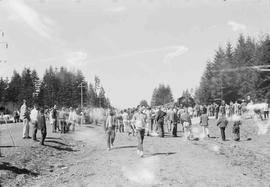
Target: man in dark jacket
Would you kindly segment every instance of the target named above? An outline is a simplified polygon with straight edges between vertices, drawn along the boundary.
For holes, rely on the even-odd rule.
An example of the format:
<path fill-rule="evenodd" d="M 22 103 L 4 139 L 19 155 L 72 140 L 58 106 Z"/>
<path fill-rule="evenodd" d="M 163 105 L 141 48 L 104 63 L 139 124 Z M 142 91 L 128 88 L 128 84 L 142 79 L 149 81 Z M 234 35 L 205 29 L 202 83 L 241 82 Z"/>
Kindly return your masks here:
<path fill-rule="evenodd" d="M 52 112 L 53 125 L 52 132 L 55 133 L 56 133 L 57 127 L 57 109 L 56 105 L 55 105 Z"/>
<path fill-rule="evenodd" d="M 46 125 L 46 119 L 44 113 L 44 109 L 41 109 L 40 113 L 38 115 L 38 129 L 42 130 L 41 131 L 41 135 L 42 135 L 40 143 L 40 145 L 44 145 L 44 142 L 47 134 Z"/>
<path fill-rule="evenodd" d="M 167 114 L 160 109 L 162 108 L 159 108 L 159 109 L 156 116 L 156 120 L 158 125 L 159 135 L 160 137 L 164 137 L 164 118 L 166 115 Z"/>

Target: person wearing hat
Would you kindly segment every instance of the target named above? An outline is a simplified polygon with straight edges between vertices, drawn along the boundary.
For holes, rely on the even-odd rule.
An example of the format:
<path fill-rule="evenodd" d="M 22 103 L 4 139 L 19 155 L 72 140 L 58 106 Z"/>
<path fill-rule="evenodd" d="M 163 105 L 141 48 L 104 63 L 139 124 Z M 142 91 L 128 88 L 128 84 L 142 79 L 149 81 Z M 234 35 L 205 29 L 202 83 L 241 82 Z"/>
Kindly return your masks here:
<path fill-rule="evenodd" d="M 143 143 L 145 132 L 146 121 L 147 117 L 146 114 L 143 113 L 144 109 L 144 107 L 138 107 L 134 115 L 133 114 L 133 119 L 135 126 L 137 134 L 138 145 L 137 148 L 137 154 L 141 157 L 143 157 Z"/>
<path fill-rule="evenodd" d="M 221 114 L 218 119 L 217 122 L 217 126 L 220 128 L 222 140 L 225 141 L 226 141 L 226 139 L 225 130 L 228 124 L 228 121 L 226 116 L 225 109 L 222 108 L 220 112 L 221 112 Z"/>

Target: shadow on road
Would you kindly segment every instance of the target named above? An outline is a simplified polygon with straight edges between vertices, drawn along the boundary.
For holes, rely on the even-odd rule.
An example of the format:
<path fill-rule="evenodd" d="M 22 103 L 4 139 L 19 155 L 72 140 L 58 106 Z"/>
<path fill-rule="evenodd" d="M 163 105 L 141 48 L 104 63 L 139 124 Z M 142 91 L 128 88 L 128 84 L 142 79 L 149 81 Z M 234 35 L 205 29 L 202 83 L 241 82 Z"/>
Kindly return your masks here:
<path fill-rule="evenodd" d="M 52 137 L 46 137 L 46 139 L 58 139 L 62 140 L 62 138 Z"/>
<path fill-rule="evenodd" d="M 115 149 L 119 149 L 132 148 L 136 148 L 138 146 L 120 146 L 118 147 L 113 148 Z"/>
<path fill-rule="evenodd" d="M 154 156 L 163 155 L 167 156 L 172 155 L 178 153 L 176 152 L 166 152 L 162 153 L 155 153 L 148 155 L 150 156 Z"/>
<path fill-rule="evenodd" d="M 210 136 L 209 138 L 213 139 L 220 138 L 215 136 Z"/>
<path fill-rule="evenodd" d="M 0 170 L 8 170 L 14 172 L 12 173 L 21 174 L 25 174 L 35 176 L 35 177 L 39 175 L 39 173 L 33 172 L 27 169 L 23 168 L 23 169 L 10 165 L 11 164 L 7 162 L 3 162 L 1 163 L 0 164 Z"/>
<path fill-rule="evenodd" d="M 45 146 L 56 149 L 60 151 L 76 152 L 78 151 L 76 150 L 71 149 L 73 148 L 67 147 L 62 147 L 56 146 L 45 144 Z"/>
<path fill-rule="evenodd" d="M 0 148 L 7 148 L 18 147 L 20 146 L 0 146 Z"/>
<path fill-rule="evenodd" d="M 48 142 L 62 145 L 67 146 L 69 146 L 67 144 L 53 140 L 45 140 L 45 142 Z"/>
<path fill-rule="evenodd" d="M 95 128 L 92 126 L 85 126 L 88 128 Z"/>
<path fill-rule="evenodd" d="M 183 135 L 181 135 L 173 136 L 169 134 L 164 136 L 167 138 L 183 138 Z"/>

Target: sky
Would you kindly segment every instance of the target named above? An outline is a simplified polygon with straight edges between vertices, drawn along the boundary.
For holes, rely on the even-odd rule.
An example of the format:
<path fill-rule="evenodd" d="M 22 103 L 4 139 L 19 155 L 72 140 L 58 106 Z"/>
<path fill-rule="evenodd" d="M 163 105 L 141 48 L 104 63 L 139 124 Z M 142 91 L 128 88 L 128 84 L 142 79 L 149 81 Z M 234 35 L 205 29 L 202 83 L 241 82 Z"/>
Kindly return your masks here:
<path fill-rule="evenodd" d="M 153 91 L 160 83 L 167 84 L 171 87 L 175 99 L 181 96 L 184 90 L 198 87 L 207 61 L 212 59 L 215 52 L 219 46 L 224 47 L 228 41 L 235 43 L 240 33 L 257 38 L 270 31 L 270 1 L 266 0 L 0 0 L 0 32 L 4 31 L 4 37 L 0 37 L 1 42 L 8 41 L 8 49 L 5 49 L 3 43 L 0 43 L 0 59 L 8 61 L 0 64 L 0 77 L 11 77 L 14 69 L 21 73 L 24 67 L 35 68 L 41 78 L 49 66 L 57 67 L 64 66 L 72 70 L 80 69 L 88 82 L 94 82 L 94 75 L 99 76 L 106 95 L 114 106 L 122 108 L 126 107 L 137 106 L 141 100 L 145 99 L 150 103 Z"/>

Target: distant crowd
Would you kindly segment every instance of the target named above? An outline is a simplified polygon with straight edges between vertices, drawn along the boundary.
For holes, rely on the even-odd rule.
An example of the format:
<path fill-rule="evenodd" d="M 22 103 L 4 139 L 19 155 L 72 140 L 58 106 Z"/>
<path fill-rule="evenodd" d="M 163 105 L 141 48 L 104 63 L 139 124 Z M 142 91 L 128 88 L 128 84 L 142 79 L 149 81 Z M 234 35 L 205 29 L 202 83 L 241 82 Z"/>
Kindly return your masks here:
<path fill-rule="evenodd" d="M 117 110 L 108 110 L 106 122 L 104 124 L 104 129 L 107 136 L 107 149 L 111 151 L 115 138 L 116 132 L 122 133 L 126 133 L 133 136 L 137 135 L 138 143 L 138 147 L 137 151 L 138 155 L 143 156 L 143 143 L 144 135 L 151 136 L 158 136 L 163 138 L 165 129 L 172 137 L 177 137 L 177 129 L 178 123 L 187 140 L 192 140 L 192 118 L 199 118 L 199 123 L 202 128 L 203 137 L 210 137 L 209 133 L 208 122 L 210 117 L 216 119 L 216 124 L 220 129 L 222 141 L 226 141 L 225 131 L 230 117 L 233 117 L 233 132 L 235 141 L 240 141 L 240 134 L 241 116 L 247 111 L 248 105 L 253 105 L 252 100 L 248 103 L 244 101 L 240 104 L 238 102 L 226 104 L 224 100 L 219 104 L 215 103 L 208 105 L 196 105 L 193 107 L 162 107 L 164 106 L 151 108 L 151 107 L 138 106 L 137 108 L 131 108 L 119 111 Z M 254 112 L 260 115 L 262 119 L 269 119 L 269 106 L 266 102 L 263 108 Z"/>

